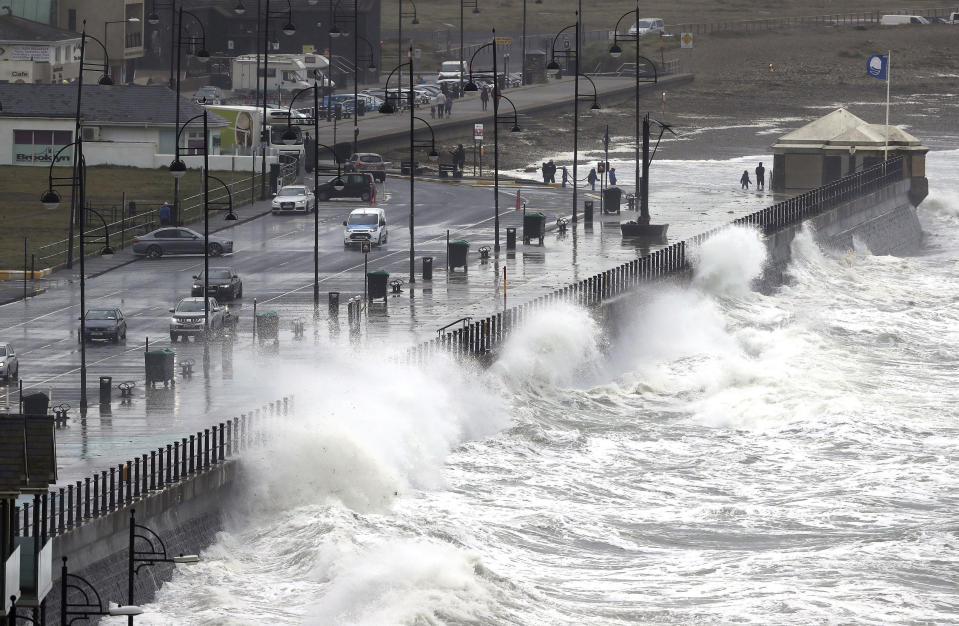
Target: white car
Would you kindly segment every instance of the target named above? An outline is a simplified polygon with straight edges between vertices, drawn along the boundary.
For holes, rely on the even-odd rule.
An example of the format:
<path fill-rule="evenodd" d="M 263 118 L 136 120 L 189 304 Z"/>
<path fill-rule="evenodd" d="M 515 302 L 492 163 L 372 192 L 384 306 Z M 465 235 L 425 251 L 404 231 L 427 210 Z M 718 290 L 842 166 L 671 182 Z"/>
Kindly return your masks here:
<path fill-rule="evenodd" d="M 5 380 L 16 379 L 19 374 L 19 365 L 15 350 L 12 344 L 8 343 L 0 343 L 0 374 Z"/>
<path fill-rule="evenodd" d="M 308 213 L 315 209 L 315 198 L 311 189 L 304 185 L 288 185 L 279 189 L 273 198 L 271 208 L 273 214 L 284 212 L 297 212 Z"/>
<path fill-rule="evenodd" d="M 629 35 L 636 35 L 643 36 L 649 34 L 665 34 L 664 19 L 656 18 L 643 18 L 638 20 L 633 26 L 631 26 L 628 32 Z"/>
<path fill-rule="evenodd" d="M 344 248 L 353 245 L 359 245 L 367 241 L 374 245 L 381 245 L 387 243 L 388 233 L 385 211 L 381 208 L 372 207 L 355 209 L 351 212 L 347 220 L 343 222 L 344 230 Z"/>

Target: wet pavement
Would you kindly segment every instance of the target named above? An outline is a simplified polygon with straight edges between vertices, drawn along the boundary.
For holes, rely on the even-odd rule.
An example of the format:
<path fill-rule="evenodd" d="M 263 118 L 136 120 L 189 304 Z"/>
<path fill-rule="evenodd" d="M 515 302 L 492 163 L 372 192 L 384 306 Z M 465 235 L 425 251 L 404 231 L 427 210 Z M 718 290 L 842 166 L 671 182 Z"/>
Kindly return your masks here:
<path fill-rule="evenodd" d="M 650 252 L 623 238 L 617 225 L 636 214 L 599 215 L 599 191 L 580 191 L 580 214 L 584 199 L 595 202 L 595 219 L 591 229 L 582 222 L 563 235 L 555 228 L 556 220 L 571 214 L 571 189 L 500 183 L 500 254 L 481 261 L 478 248 L 494 244 L 493 188 L 477 182 L 416 182 L 415 283 L 409 283 L 409 179 L 390 177 L 379 195 L 390 224 L 390 242 L 368 255 L 368 271 L 383 269 L 402 281 L 401 292 L 364 309 L 358 335 L 348 332 L 346 301 L 363 293 L 364 254 L 355 249 L 343 249 L 341 222 L 356 203 L 340 201 L 320 205 L 320 317 L 313 319 L 313 216 L 266 216 L 228 227 L 220 233 L 235 240 L 235 252 L 210 264 L 235 266 L 244 282 L 244 298 L 227 304 L 239 320 L 234 339 L 170 344 L 168 309 L 189 292 L 193 274 L 202 267 L 202 257 L 168 257 L 155 261 L 116 257 L 88 263 L 87 306 L 119 305 L 130 322 L 127 343 L 87 346 L 89 413 L 82 421 L 78 416 L 80 354 L 76 334 L 79 300 L 77 276 L 63 270 L 52 275 L 45 294 L 0 306 L 0 337 L 19 348 L 24 393 L 42 391 L 51 395 L 51 404 L 70 403 L 70 421 L 57 433 L 61 481 L 74 480 L 84 475 L 292 393 L 279 375 L 265 377 L 263 373 L 318 360 L 334 352 L 385 348 L 394 353 L 435 336 L 438 329 L 462 317 L 487 315 Z M 652 194 L 653 222 L 669 222 L 669 241 L 678 241 L 774 203 L 773 195 L 726 189 L 707 194 L 696 184 L 685 184 Z M 172 347 L 178 363 L 191 358 L 196 364 L 191 379 L 177 373 L 176 387 L 145 389 L 143 352 L 148 338 L 151 347 Z M 522 211 L 515 211 L 517 190 L 528 211 L 542 211 L 550 228 L 542 245 L 522 243 Z M 278 341 L 253 341 L 254 298 L 258 312 L 275 311 L 280 321 Z M 451 239 L 470 241 L 469 270 L 445 270 L 447 230 Z M 112 376 L 112 400 L 107 412 L 98 405 L 99 376 Z M 0 409 L 17 410 L 16 382 L 0 388 Z M 341 293 L 338 321 L 329 319 L 327 296 L 332 290 Z M 661 163 L 661 178 L 670 180 L 691 167 Z M 122 402 L 115 384 L 130 379 L 135 385 L 132 397 Z M 422 256 L 434 256 L 433 280 L 422 281 Z M 517 227 L 517 250 L 506 251 L 506 227 Z M 294 337 L 293 320 L 304 321 L 305 335 Z M 504 270 L 508 284 L 504 301 L 502 280 Z M 258 213 L 255 206 L 245 216 L 250 219 Z"/>

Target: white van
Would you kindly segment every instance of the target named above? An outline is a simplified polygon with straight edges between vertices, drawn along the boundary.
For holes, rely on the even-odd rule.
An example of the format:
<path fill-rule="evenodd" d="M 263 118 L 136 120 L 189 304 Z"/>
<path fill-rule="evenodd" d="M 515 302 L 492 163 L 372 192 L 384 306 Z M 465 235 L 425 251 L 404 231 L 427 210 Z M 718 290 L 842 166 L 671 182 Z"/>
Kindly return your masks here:
<path fill-rule="evenodd" d="M 665 34 L 664 19 L 656 18 L 642 18 L 637 20 L 636 24 L 630 27 L 628 34 L 643 36 L 649 34 Z"/>
<path fill-rule="evenodd" d="M 367 241 L 374 245 L 381 245 L 387 243 L 388 229 L 384 209 L 380 208 L 371 207 L 354 209 L 350 214 L 347 220 L 343 222 L 344 230 L 344 246 L 348 248 L 352 245 L 359 245 Z"/>
<path fill-rule="evenodd" d="M 437 80 L 448 79 L 454 79 L 459 80 L 461 76 L 468 72 L 465 61 L 461 63 L 460 61 L 443 61 L 438 73 Z"/>
<path fill-rule="evenodd" d="M 913 15 L 883 15 L 880 19 L 880 25 L 887 25 L 918 24 L 928 24 L 929 22 L 925 17 Z"/>

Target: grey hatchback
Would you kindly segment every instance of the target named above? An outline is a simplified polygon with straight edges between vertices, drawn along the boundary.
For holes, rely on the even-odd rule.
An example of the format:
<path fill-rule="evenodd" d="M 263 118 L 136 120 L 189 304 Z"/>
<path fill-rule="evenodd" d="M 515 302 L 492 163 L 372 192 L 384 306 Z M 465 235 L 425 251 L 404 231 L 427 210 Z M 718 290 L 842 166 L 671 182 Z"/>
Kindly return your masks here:
<path fill-rule="evenodd" d="M 158 258 L 166 254 L 204 254 L 204 249 L 208 249 L 209 255 L 214 257 L 233 251 L 233 241 L 224 238 L 210 235 L 208 247 L 202 235 L 190 229 L 181 227 L 165 227 L 135 238 L 132 247 L 132 253 L 140 255 L 144 255 L 148 258 Z"/>

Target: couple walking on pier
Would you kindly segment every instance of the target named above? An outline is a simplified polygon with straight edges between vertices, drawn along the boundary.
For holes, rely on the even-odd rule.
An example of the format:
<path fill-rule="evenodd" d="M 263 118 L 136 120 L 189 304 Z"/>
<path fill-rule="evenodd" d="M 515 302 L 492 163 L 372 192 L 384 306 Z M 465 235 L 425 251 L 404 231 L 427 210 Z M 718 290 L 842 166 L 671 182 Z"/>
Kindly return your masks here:
<path fill-rule="evenodd" d="M 765 180 L 765 169 L 761 161 L 755 169 L 757 190 L 764 190 Z M 748 170 L 744 170 L 740 180 L 741 185 L 743 189 L 748 189 L 749 185 L 752 181 L 750 179 Z"/>

